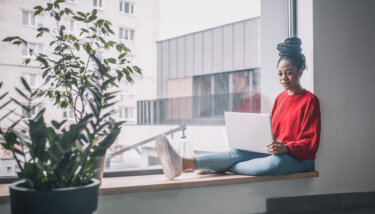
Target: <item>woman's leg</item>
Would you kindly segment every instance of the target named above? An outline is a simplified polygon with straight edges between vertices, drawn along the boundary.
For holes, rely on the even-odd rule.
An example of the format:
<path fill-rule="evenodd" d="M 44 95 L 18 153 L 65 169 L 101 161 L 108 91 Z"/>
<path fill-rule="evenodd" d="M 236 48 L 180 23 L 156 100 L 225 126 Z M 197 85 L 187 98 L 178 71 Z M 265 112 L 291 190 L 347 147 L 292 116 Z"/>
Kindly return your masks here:
<path fill-rule="evenodd" d="M 232 166 L 232 172 L 239 174 L 252 175 L 256 176 L 263 175 L 279 175 L 295 173 L 301 172 L 310 171 L 314 170 L 314 159 L 304 160 L 299 160 L 288 154 L 282 154 L 280 155 L 269 155 L 266 157 L 253 159 L 251 160 L 240 162 Z"/>
<path fill-rule="evenodd" d="M 254 152 L 246 151 L 235 149 L 231 149 L 227 151 L 214 153 L 195 157 L 195 169 L 207 169 L 217 171 L 215 172 L 223 171 L 231 167 L 235 164 L 239 162 L 246 161 L 256 158 L 262 158 L 268 156 L 267 154 L 258 153 Z"/>

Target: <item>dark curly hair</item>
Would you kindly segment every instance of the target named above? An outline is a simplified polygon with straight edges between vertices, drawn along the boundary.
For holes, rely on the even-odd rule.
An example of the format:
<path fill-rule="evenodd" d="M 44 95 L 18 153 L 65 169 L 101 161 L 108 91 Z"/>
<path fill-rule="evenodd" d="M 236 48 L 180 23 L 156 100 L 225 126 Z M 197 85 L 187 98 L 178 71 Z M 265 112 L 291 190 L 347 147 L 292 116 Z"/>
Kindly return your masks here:
<path fill-rule="evenodd" d="M 301 40 L 297 37 L 292 37 L 291 38 L 287 38 L 284 42 L 277 45 L 277 49 L 279 50 L 279 54 L 280 58 L 279 57 L 278 64 L 279 64 L 282 59 L 288 60 L 300 70 L 300 69 L 304 70 L 308 67 L 306 67 L 306 62 L 304 54 L 302 53 L 301 44 L 302 44 Z"/>

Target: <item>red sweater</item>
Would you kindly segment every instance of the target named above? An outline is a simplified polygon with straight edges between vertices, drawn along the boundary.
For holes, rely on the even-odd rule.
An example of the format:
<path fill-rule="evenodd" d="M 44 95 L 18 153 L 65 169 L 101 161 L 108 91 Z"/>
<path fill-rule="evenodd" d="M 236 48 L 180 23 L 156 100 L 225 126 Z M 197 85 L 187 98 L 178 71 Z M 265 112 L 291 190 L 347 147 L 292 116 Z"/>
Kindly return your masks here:
<path fill-rule="evenodd" d="M 318 149 L 320 136 L 321 125 L 319 101 L 315 95 L 305 89 L 302 93 L 294 95 L 288 95 L 287 91 L 282 92 L 276 99 L 272 111 L 272 121 L 273 133 L 276 140 L 282 142 L 289 147 L 291 155 L 298 159 L 303 160 L 315 158 Z"/>

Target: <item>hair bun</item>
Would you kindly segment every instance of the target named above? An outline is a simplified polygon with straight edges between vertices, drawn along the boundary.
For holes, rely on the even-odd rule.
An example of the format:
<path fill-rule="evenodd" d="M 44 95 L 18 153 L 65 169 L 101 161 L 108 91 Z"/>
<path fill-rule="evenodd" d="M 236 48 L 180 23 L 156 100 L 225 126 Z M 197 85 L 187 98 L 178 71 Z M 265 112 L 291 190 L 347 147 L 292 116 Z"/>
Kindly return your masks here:
<path fill-rule="evenodd" d="M 297 37 L 290 37 L 292 38 L 287 38 L 283 43 L 279 43 L 277 46 L 277 48 L 279 51 L 279 56 L 282 57 L 287 57 L 293 55 L 298 55 L 302 53 L 301 44 L 302 44 L 301 40 Z"/>

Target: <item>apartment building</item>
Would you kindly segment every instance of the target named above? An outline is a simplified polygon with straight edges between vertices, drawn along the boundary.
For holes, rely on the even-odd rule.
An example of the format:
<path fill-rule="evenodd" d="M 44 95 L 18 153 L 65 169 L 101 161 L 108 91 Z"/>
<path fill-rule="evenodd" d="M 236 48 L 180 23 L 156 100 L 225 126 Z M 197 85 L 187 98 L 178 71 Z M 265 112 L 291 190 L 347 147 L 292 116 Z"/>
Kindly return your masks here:
<path fill-rule="evenodd" d="M 159 34 L 159 0 L 155 1 L 143 0 L 68 0 L 61 6 L 70 8 L 74 11 L 90 12 L 94 9 L 97 9 L 99 17 L 109 20 L 112 24 L 112 29 L 116 34 L 109 39 L 123 42 L 131 51 L 130 59 L 133 64 L 139 66 L 143 72 L 143 76 L 135 76 L 134 84 L 130 84 L 124 80 L 119 85 L 121 92 L 118 96 L 119 103 L 113 109 L 118 111 L 116 118 L 126 121 L 131 124 L 136 123 L 136 101 L 142 99 L 151 99 L 155 97 L 156 59 L 156 44 Z M 38 27 L 47 26 L 51 29 L 56 29 L 54 19 L 47 14 L 33 15 L 33 8 L 37 5 L 44 5 L 49 1 L 45 0 L 38 0 L 32 1 L 24 0 L 0 1 L 0 23 L 3 29 L 0 33 L 0 38 L 17 35 L 23 38 L 29 43 L 28 46 L 22 45 L 16 46 L 3 42 L 0 43 L 0 79 L 4 82 L 3 91 L 11 91 L 14 86 L 20 85 L 20 77 L 23 76 L 28 82 L 33 89 L 39 87 L 43 84 L 42 72 L 39 68 L 38 64 L 31 62 L 28 66 L 24 66 L 22 62 L 29 57 L 29 49 L 33 49 L 35 53 L 51 54 L 49 47 L 48 35 L 44 35 L 41 39 L 36 37 Z M 35 106 L 32 113 L 34 116 L 42 107 L 47 107 L 45 118 L 48 120 L 53 119 L 57 120 L 68 119 L 74 120 L 73 113 L 70 109 L 63 110 L 55 108 L 48 100 L 43 100 L 40 106 Z M 61 24 L 65 25 L 67 31 L 78 35 L 81 28 L 75 20 L 64 18 Z M 10 96 L 17 96 L 15 93 Z"/>

